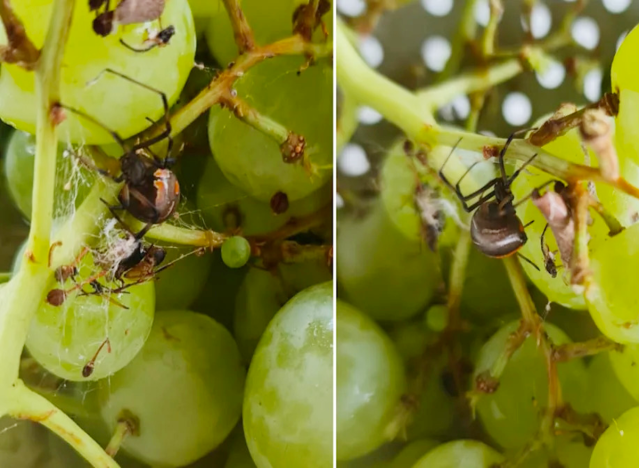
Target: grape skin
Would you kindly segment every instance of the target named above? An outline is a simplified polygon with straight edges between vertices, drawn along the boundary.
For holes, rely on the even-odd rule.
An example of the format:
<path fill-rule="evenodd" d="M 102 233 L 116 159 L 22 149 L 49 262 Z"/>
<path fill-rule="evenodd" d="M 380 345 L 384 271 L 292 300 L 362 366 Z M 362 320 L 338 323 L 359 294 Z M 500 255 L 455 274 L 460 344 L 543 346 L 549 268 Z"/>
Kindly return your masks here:
<path fill-rule="evenodd" d="M 247 71 L 235 84 L 238 95 L 243 97 L 250 106 L 284 126 L 287 130 L 303 136 L 306 141 L 306 154 L 312 163 L 318 166 L 318 174 L 310 174 L 300 163 L 285 163 L 280 148 L 281 143 L 236 118 L 230 110 L 218 106 L 210 110 L 209 131 L 209 140 L 214 157 L 221 170 L 231 183 L 240 188 L 256 199 L 267 202 L 278 192 L 285 192 L 290 202 L 302 199 L 319 189 L 331 179 L 332 171 L 332 69 L 324 60 L 298 74 L 296 72 L 304 63 L 305 58 L 280 56 L 261 63 Z"/>
<path fill-rule="evenodd" d="M 251 254 L 251 248 L 249 242 L 244 238 L 240 236 L 233 236 L 224 242 L 221 248 L 222 259 L 227 266 L 231 268 L 242 268 L 248 261 Z"/>
<path fill-rule="evenodd" d="M 481 442 L 470 440 L 461 440 L 443 444 L 431 450 L 414 465 L 413 468 L 490 468 L 496 464 L 504 461 L 503 456 L 498 453 L 493 449 Z"/>
<path fill-rule="evenodd" d="M 625 272 L 636 270 L 639 260 L 639 246 L 637 242 L 639 230 L 639 225 L 635 225 L 602 243 L 592 250 L 591 265 L 593 284 L 587 292 L 588 305 L 590 313 L 601 332 L 618 343 L 639 343 L 639 317 L 636 310 L 635 277 Z M 620 271 L 620 265 L 624 265 L 624 270 Z"/>
<path fill-rule="evenodd" d="M 72 381 L 97 380 L 111 375 L 130 363 L 142 347 L 151 330 L 154 316 L 155 298 L 153 282 L 147 282 L 127 289 L 128 294 L 114 294 L 113 298 L 129 308 L 127 309 L 110 303 L 106 297 L 98 296 L 79 297 L 76 292 L 71 293 L 64 303 L 57 307 L 48 304 L 44 298 L 32 322 L 26 342 L 26 346 L 31 355 L 48 371 L 62 378 Z M 89 254 L 79 264 L 79 279 L 90 277 L 97 270 Z M 90 376 L 83 378 L 83 369 L 97 352 L 99 347 L 108 337 L 110 347 L 105 345 L 96 359 L 94 369 Z M 104 285 L 111 288 L 119 287 L 116 283 L 111 283 L 101 280 Z M 69 280 L 65 285 L 56 287 L 66 288 L 73 284 Z"/>
<path fill-rule="evenodd" d="M 11 133 L 4 157 L 4 165 L 6 181 L 9 192 L 16 205 L 28 220 L 31 216 L 31 202 L 33 190 L 33 178 L 35 159 L 35 136 L 18 130 Z M 54 211 L 68 209 L 70 204 L 77 207 L 85 197 L 91 184 L 96 179 L 93 174 L 83 170 L 82 175 L 86 180 L 82 180 L 78 177 L 72 178 L 74 166 L 73 156 L 69 154 L 65 155 L 61 146 L 58 151 L 57 158 L 55 197 Z M 70 182 L 72 186 L 70 190 L 65 189 L 65 185 Z"/>
<path fill-rule="evenodd" d="M 150 125 L 146 117 L 157 120 L 163 116 L 162 103 L 159 96 L 116 76 L 105 76 L 94 83 L 91 82 L 104 70 L 110 67 L 145 84 L 165 92 L 170 103 L 176 102 L 193 64 L 196 44 L 192 17 L 187 0 L 167 1 L 161 20 L 163 25 L 173 25 L 176 30 L 169 47 L 157 48 L 147 53 L 134 53 L 119 43 L 120 37 L 137 48 L 142 43 L 147 27 L 158 28 L 158 23 L 146 23 L 128 26 L 105 38 L 96 35 L 91 28 L 95 13 L 90 12 L 86 2 L 79 2 L 75 9 L 62 69 L 61 102 L 86 112 L 126 138 L 138 133 Z M 37 109 L 34 74 L 17 65 L 3 64 L 0 83 L 0 119 L 22 130 L 34 134 Z M 12 5 L 17 15 L 23 22 L 29 37 L 37 48 L 41 48 L 44 42 L 52 4 L 51 0 L 23 0 Z M 58 134 L 63 141 L 78 143 L 97 144 L 113 143 L 112 136 L 77 116 L 68 114 L 66 121 L 58 126 Z M 0 44 L 7 44 L 4 29 L 0 27 Z M 113 105 L 115 95 L 118 105 Z"/>
<path fill-rule="evenodd" d="M 309 468 L 324 468 L 332 464 L 333 392 L 332 378 L 333 370 L 333 282 L 327 282 L 307 289 L 297 294 L 280 310 L 269 324 L 259 343 L 251 362 L 247 379 L 243 410 L 243 424 L 247 442 L 252 458 L 258 468 L 287 468 L 293 466 L 303 466 Z"/>
<path fill-rule="evenodd" d="M 393 437 L 387 433 L 398 411 L 401 397 L 406 389 L 406 382 L 402 360 L 390 339 L 370 318 L 350 305 L 337 299 L 337 388 L 336 392 L 337 406 L 337 460 L 347 460 L 359 457 L 371 452 Z"/>
<path fill-rule="evenodd" d="M 636 465 L 638 453 L 638 448 L 636 441 L 639 436 L 639 407 L 636 407 L 626 412 L 614 421 L 599 439 L 594 449 L 590 462 L 589 468 L 631 467 Z"/>
<path fill-rule="evenodd" d="M 189 311 L 158 311 L 152 331 L 143 349 L 129 365 L 100 386 L 101 415 L 113 430 L 122 409 L 127 409 L 139 419 L 140 435 L 127 437 L 123 443 L 123 448 L 138 459 L 154 466 L 180 467 L 192 462 L 214 449 L 225 439 L 239 420 L 245 373 L 235 341 L 226 329 L 209 317 Z"/>
<path fill-rule="evenodd" d="M 481 395 L 477 404 L 477 412 L 485 430 L 498 444 L 507 449 L 519 449 L 534 437 L 539 427 L 539 408 L 544 408 L 547 403 L 548 384 L 545 359 L 536 346 L 534 335 L 530 335 L 511 357 L 499 379 L 499 386 L 494 393 Z M 576 360 L 558 364 L 558 371 L 564 400 L 580 411 L 587 409 L 586 398 L 583 391 L 587 383 L 585 367 L 582 361 Z M 485 343 L 477 358 L 474 375 L 475 379 L 484 372 L 490 370 L 505 348 L 508 338 L 519 327 L 519 321 L 504 326 Z M 554 344 L 570 343 L 569 339 L 560 329 L 547 322 L 544 328 Z"/>
<path fill-rule="evenodd" d="M 278 229 L 293 217 L 307 215 L 330 203 L 332 187 L 328 184 L 309 196 L 297 201 L 291 202 L 287 211 L 279 216 L 273 213 L 268 203 L 254 199 L 245 192 L 228 181 L 213 158 L 209 158 L 198 187 L 197 196 L 197 205 L 204 219 L 209 227 L 221 232 L 232 231 L 239 227 L 243 235 L 248 236 L 264 234 Z"/>

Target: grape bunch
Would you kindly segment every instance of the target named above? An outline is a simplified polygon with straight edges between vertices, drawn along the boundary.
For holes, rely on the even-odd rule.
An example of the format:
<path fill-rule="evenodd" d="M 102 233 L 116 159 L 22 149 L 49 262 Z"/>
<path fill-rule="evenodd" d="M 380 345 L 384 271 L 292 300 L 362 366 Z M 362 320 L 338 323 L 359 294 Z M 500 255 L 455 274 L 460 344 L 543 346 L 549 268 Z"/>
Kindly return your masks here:
<path fill-rule="evenodd" d="M 21 221 L 12 224 L 3 214 L 0 236 L 30 226 L 29 240 L 17 235 L 5 250 L 13 256 L 13 265 L 0 275 L 0 315 L 15 317 L 3 324 L 2 336 L 26 334 L 17 383 L 5 382 L 23 391 L 1 411 L 0 466 L 62 468 L 86 466 L 131 467 L 329 467 L 333 458 L 333 408 L 332 155 L 332 7 L 328 1 L 285 0 L 113 2 L 74 0 L 19 0 L 2 12 L 3 65 L 0 80 L 3 161 L 0 199 Z M 52 227 L 43 240 L 36 232 L 49 222 Z M 55 29 L 65 11 L 71 21 Z M 48 100 L 44 122 L 40 111 L 42 99 Z M 58 142 L 46 128 L 56 126 Z M 52 53 L 62 60 L 51 68 Z M 41 92 L 54 81 L 52 94 Z M 11 417 L 35 421 L 16 423 Z"/>
<path fill-rule="evenodd" d="M 371 131 L 356 131 L 358 120 L 370 124 L 364 106 L 372 108 L 404 133 L 386 148 L 377 166 L 365 176 L 337 178 L 343 205 L 338 211 L 337 240 L 337 466 L 344 468 L 576 468 L 631 467 L 637 464 L 636 432 L 639 425 L 637 296 L 631 271 L 639 265 L 639 195 L 636 56 L 639 45 L 639 26 L 628 33 L 616 54 L 610 71 L 611 86 L 600 100 L 588 105 L 563 104 L 508 140 L 476 132 L 478 119 L 488 129 L 499 85 L 530 68 L 538 72 L 555 51 L 545 42 L 528 39 L 517 60 L 529 60 L 524 67 L 499 50 L 495 35 L 502 13 L 491 1 L 490 21 L 481 35 L 461 20 L 459 33 L 468 43 L 457 44 L 439 82 L 413 93 L 373 69 L 365 36 L 381 24 L 378 37 L 392 37 L 403 16 L 370 7 L 359 16 L 339 19 L 336 34 L 338 93 L 338 142 L 378 148 L 386 134 L 370 145 Z M 470 95 L 470 111 L 465 130 L 440 121 L 447 119 L 437 109 L 464 94 Z M 460 63 L 467 67 L 460 76 L 454 76 Z M 345 160 L 352 148 L 342 145 Z"/>

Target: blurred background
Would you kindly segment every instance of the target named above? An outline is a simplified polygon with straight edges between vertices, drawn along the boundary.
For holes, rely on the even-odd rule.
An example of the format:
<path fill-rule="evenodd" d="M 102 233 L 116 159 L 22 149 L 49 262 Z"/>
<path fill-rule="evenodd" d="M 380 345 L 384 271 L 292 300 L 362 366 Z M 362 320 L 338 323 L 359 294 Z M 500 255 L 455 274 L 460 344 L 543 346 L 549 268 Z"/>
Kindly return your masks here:
<path fill-rule="evenodd" d="M 495 88 L 489 93 L 478 122 L 477 130 L 506 137 L 514 130 L 532 125 L 538 118 L 554 111 L 562 102 L 571 102 L 581 106 L 598 100 L 610 87 L 609 70 L 615 51 L 629 30 L 639 22 L 639 2 L 630 0 L 591 0 L 582 2 L 583 8 L 573 23 L 570 33 L 577 46 L 563 47 L 552 53 L 553 60 L 542 75 L 530 70 Z M 454 38 L 462 15 L 470 0 L 414 0 L 397 9 L 384 13 L 372 34 L 361 37 L 360 52 L 368 63 L 386 76 L 410 89 L 419 89 L 435 82 L 451 56 Z M 338 178 L 341 186 L 364 190 L 368 189 L 381 157 L 400 133 L 371 108 L 359 107 L 358 112 L 359 126 L 350 143 L 341 148 L 338 160 Z M 518 49 L 528 35 L 539 41 L 546 39 L 560 28 L 563 19 L 580 4 L 574 1 L 556 0 L 504 0 L 504 12 L 498 28 L 497 49 Z M 467 96 L 460 96 L 439 110 L 439 121 L 462 127 L 470 111 L 470 102 Z M 366 13 L 366 0 L 336 0 L 337 12 L 348 22 Z M 489 17 L 489 0 L 476 0 L 473 13 L 480 37 Z M 522 16 L 526 6 L 532 6 L 529 34 Z M 461 62 L 461 70 L 472 68 L 474 64 L 467 53 L 466 60 Z"/>

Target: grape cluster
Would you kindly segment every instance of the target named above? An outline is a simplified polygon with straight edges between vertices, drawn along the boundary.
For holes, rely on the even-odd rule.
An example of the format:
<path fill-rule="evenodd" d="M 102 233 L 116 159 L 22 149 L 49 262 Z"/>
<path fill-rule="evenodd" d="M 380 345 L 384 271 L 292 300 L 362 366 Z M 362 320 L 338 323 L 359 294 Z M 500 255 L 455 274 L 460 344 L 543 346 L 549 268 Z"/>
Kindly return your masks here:
<path fill-rule="evenodd" d="M 63 61 L 59 101 L 53 105 L 59 139 L 49 265 L 52 277 L 43 291 L 33 289 L 39 305 L 29 330 L 20 372 L 25 384 L 64 410 L 123 467 L 328 467 L 333 459 L 333 286 L 330 262 L 332 145 L 332 65 L 326 56 L 314 57 L 313 46 L 331 48 L 331 13 L 322 1 L 306 36 L 298 31 L 302 8 L 318 8 L 318 3 L 294 0 L 225 2 L 174 0 L 139 4 L 76 1 Z M 36 155 L 36 78 L 19 63 L 3 64 L 0 80 L 0 119 L 8 126 L 2 184 L 28 224 L 32 218 Z M 23 422 L 11 431 L 12 420 L 1 420 L 0 466 L 66 468 L 85 464 L 56 438 Z M 12 1 L 13 10 L 36 49 L 43 47 L 53 6 L 50 0 Z M 240 16 L 253 45 L 239 51 L 227 9 L 242 8 Z M 12 275 L 17 279 L 34 259 L 25 242 L 16 252 Z M 130 22 L 125 9 L 148 8 L 128 14 L 150 15 L 157 2 L 162 15 Z M 203 105 L 202 95 L 216 85 L 221 96 Z M 268 50 L 269 44 L 288 40 L 299 48 Z M 253 60 L 254 64 L 232 73 L 234 64 Z M 281 142 L 268 129 L 288 132 Z M 0 40 L 4 46 L 8 40 L 4 28 Z M 0 298 L 7 285 L 0 284 Z"/>
<path fill-rule="evenodd" d="M 638 191 L 636 54 L 639 42 L 639 27 L 625 38 L 612 63 L 612 103 L 618 96 L 619 114 L 602 99 L 595 112 L 566 105 L 535 123 L 525 136 L 531 144 L 515 140 L 512 159 L 506 158 L 506 177 L 521 169 L 508 190 L 494 194 L 505 212 L 512 201 L 527 238 L 523 246 L 508 253 L 505 259 L 489 258 L 479 251 L 488 245 L 474 234 L 502 234 L 492 242 L 506 241 L 505 223 L 493 232 L 487 198 L 468 214 L 460 209 L 459 200 L 469 193 L 468 205 L 485 196 L 503 179 L 498 165 L 485 162 L 504 151 L 504 142 L 437 125 L 416 131 L 381 100 L 344 78 L 344 103 L 352 95 L 372 106 L 408 134 L 388 149 L 370 186 L 379 191 L 376 197 L 365 196 L 358 183 L 344 183 L 344 207 L 338 212 L 337 393 L 337 466 L 345 468 L 571 467 L 635 467 L 638 452 L 633 438 L 639 423 L 637 296 L 631 271 L 638 265 L 639 207 Z M 545 212 L 541 200 L 547 193 L 558 196 L 568 208 L 564 229 L 556 223 L 561 214 L 561 202 Z M 601 139 L 595 142 L 587 127 L 589 117 L 598 121 Z M 578 170 L 603 174 L 586 185 Z M 552 138 L 533 143 L 547 128 L 555 128 Z M 376 75 L 377 85 L 392 93 L 393 86 Z M 433 87 L 442 93 L 460 82 Z M 582 214 L 577 200 L 590 200 Z M 357 30 L 365 16 L 349 22 Z M 561 164 L 576 164 L 561 174 Z M 409 108 L 410 96 L 397 107 Z M 357 63 L 352 69 L 354 75 L 364 67 Z M 614 176 L 607 176 L 613 161 Z M 491 180 L 494 185 L 479 189 Z"/>

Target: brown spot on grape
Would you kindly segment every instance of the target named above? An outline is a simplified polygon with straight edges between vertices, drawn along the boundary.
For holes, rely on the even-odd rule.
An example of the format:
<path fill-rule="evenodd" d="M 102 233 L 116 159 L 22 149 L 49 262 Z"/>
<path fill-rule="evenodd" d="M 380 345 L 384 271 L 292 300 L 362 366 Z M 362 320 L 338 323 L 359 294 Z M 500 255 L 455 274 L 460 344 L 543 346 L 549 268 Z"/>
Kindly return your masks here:
<path fill-rule="evenodd" d="M 270 206 L 273 213 L 277 215 L 285 213 L 289 207 L 289 202 L 288 197 L 285 193 L 280 191 L 273 195 L 270 201 Z"/>
<path fill-rule="evenodd" d="M 482 151 L 484 159 L 489 159 L 498 156 L 500 151 L 500 147 L 496 145 L 484 145 L 482 149 Z"/>
<path fill-rule="evenodd" d="M 64 290 L 60 289 L 52 289 L 47 295 L 46 302 L 51 305 L 58 307 L 66 300 L 67 294 Z"/>

